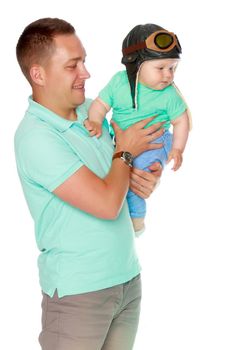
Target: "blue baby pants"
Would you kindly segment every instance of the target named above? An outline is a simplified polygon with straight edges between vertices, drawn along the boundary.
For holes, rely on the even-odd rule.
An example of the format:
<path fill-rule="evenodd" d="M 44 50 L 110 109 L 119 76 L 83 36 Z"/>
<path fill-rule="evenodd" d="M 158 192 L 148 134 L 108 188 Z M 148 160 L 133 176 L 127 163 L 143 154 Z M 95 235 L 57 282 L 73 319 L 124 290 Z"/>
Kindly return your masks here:
<path fill-rule="evenodd" d="M 146 151 L 134 159 L 133 166 L 135 167 L 149 172 L 150 170 L 147 168 L 155 162 L 160 162 L 163 168 L 165 164 L 172 146 L 172 135 L 167 129 L 163 135 L 152 142 L 153 143 L 163 143 L 163 147 L 158 149 Z M 142 198 L 137 195 L 130 190 L 129 190 L 127 194 L 127 200 L 131 218 L 141 218 L 145 217 L 146 213 L 146 201 Z"/>

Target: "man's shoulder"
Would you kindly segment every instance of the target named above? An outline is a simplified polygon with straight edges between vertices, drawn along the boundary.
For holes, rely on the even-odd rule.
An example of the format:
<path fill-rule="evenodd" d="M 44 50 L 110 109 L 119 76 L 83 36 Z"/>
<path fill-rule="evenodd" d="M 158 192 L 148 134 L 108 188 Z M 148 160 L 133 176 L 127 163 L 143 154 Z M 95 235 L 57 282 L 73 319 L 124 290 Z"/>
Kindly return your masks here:
<path fill-rule="evenodd" d="M 15 132 L 15 138 L 14 136 L 15 142 L 19 142 L 25 138 L 25 134 L 26 135 L 32 131 L 37 130 L 37 128 L 38 124 L 36 119 L 34 118 L 30 118 L 28 113 L 26 112 L 23 118 L 19 124 Z"/>
<path fill-rule="evenodd" d="M 28 148 L 28 149 L 32 148 L 36 145 L 38 147 L 48 140 L 51 140 L 56 133 L 48 124 L 36 117 L 27 112 L 17 128 L 15 132 L 14 139 L 16 154 L 18 154 L 22 148 Z"/>

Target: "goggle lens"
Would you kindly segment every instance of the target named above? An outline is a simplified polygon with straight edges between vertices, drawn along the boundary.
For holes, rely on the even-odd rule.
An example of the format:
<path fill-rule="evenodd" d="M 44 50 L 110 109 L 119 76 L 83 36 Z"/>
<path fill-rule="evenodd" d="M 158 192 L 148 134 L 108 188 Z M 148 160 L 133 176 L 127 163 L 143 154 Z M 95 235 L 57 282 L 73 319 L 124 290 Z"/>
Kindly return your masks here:
<path fill-rule="evenodd" d="M 166 49 L 170 46 L 172 45 L 173 41 L 173 37 L 171 35 L 163 33 L 156 35 L 154 39 L 154 44 L 160 48 L 161 49 Z"/>

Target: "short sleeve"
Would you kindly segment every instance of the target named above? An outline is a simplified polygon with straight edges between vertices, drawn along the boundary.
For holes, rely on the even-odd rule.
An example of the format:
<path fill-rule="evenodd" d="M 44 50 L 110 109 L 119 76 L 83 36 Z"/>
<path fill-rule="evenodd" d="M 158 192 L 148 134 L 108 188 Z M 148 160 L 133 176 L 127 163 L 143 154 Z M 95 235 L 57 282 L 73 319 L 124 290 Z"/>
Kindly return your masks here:
<path fill-rule="evenodd" d="M 100 99 L 111 107 L 113 106 L 114 92 L 116 84 L 117 84 L 118 78 L 119 73 L 118 73 L 114 75 L 104 88 L 100 91 L 99 96 Z"/>
<path fill-rule="evenodd" d="M 177 89 L 173 86 L 171 86 L 171 88 L 169 91 L 169 96 L 167 106 L 167 110 L 169 117 L 170 120 L 173 120 L 180 116 L 180 115 L 184 113 L 187 108 L 187 106 L 185 102 L 179 93 Z"/>
<path fill-rule="evenodd" d="M 30 132 L 22 139 L 16 150 L 16 156 L 17 166 L 21 175 L 28 181 L 33 182 L 51 192 L 53 191 L 83 165 L 83 163 L 61 136 L 51 130 L 42 130 L 44 129 Z"/>

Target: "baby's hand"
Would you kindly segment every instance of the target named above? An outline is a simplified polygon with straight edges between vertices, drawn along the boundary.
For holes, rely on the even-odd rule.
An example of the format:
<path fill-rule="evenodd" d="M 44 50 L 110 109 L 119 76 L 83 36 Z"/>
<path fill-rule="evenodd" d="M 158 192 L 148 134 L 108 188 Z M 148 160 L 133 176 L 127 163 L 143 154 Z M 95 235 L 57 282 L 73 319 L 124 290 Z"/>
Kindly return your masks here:
<path fill-rule="evenodd" d="M 168 156 L 167 164 L 168 163 L 169 163 L 173 158 L 174 162 L 172 169 L 173 170 L 175 171 L 179 169 L 182 163 L 183 158 L 182 157 L 182 152 L 178 149 L 172 149 Z"/>
<path fill-rule="evenodd" d="M 90 136 L 96 136 L 97 138 L 101 136 L 102 134 L 102 127 L 101 123 L 96 122 L 88 120 L 87 118 L 84 122 L 84 125 L 89 132 L 90 134 Z"/>

